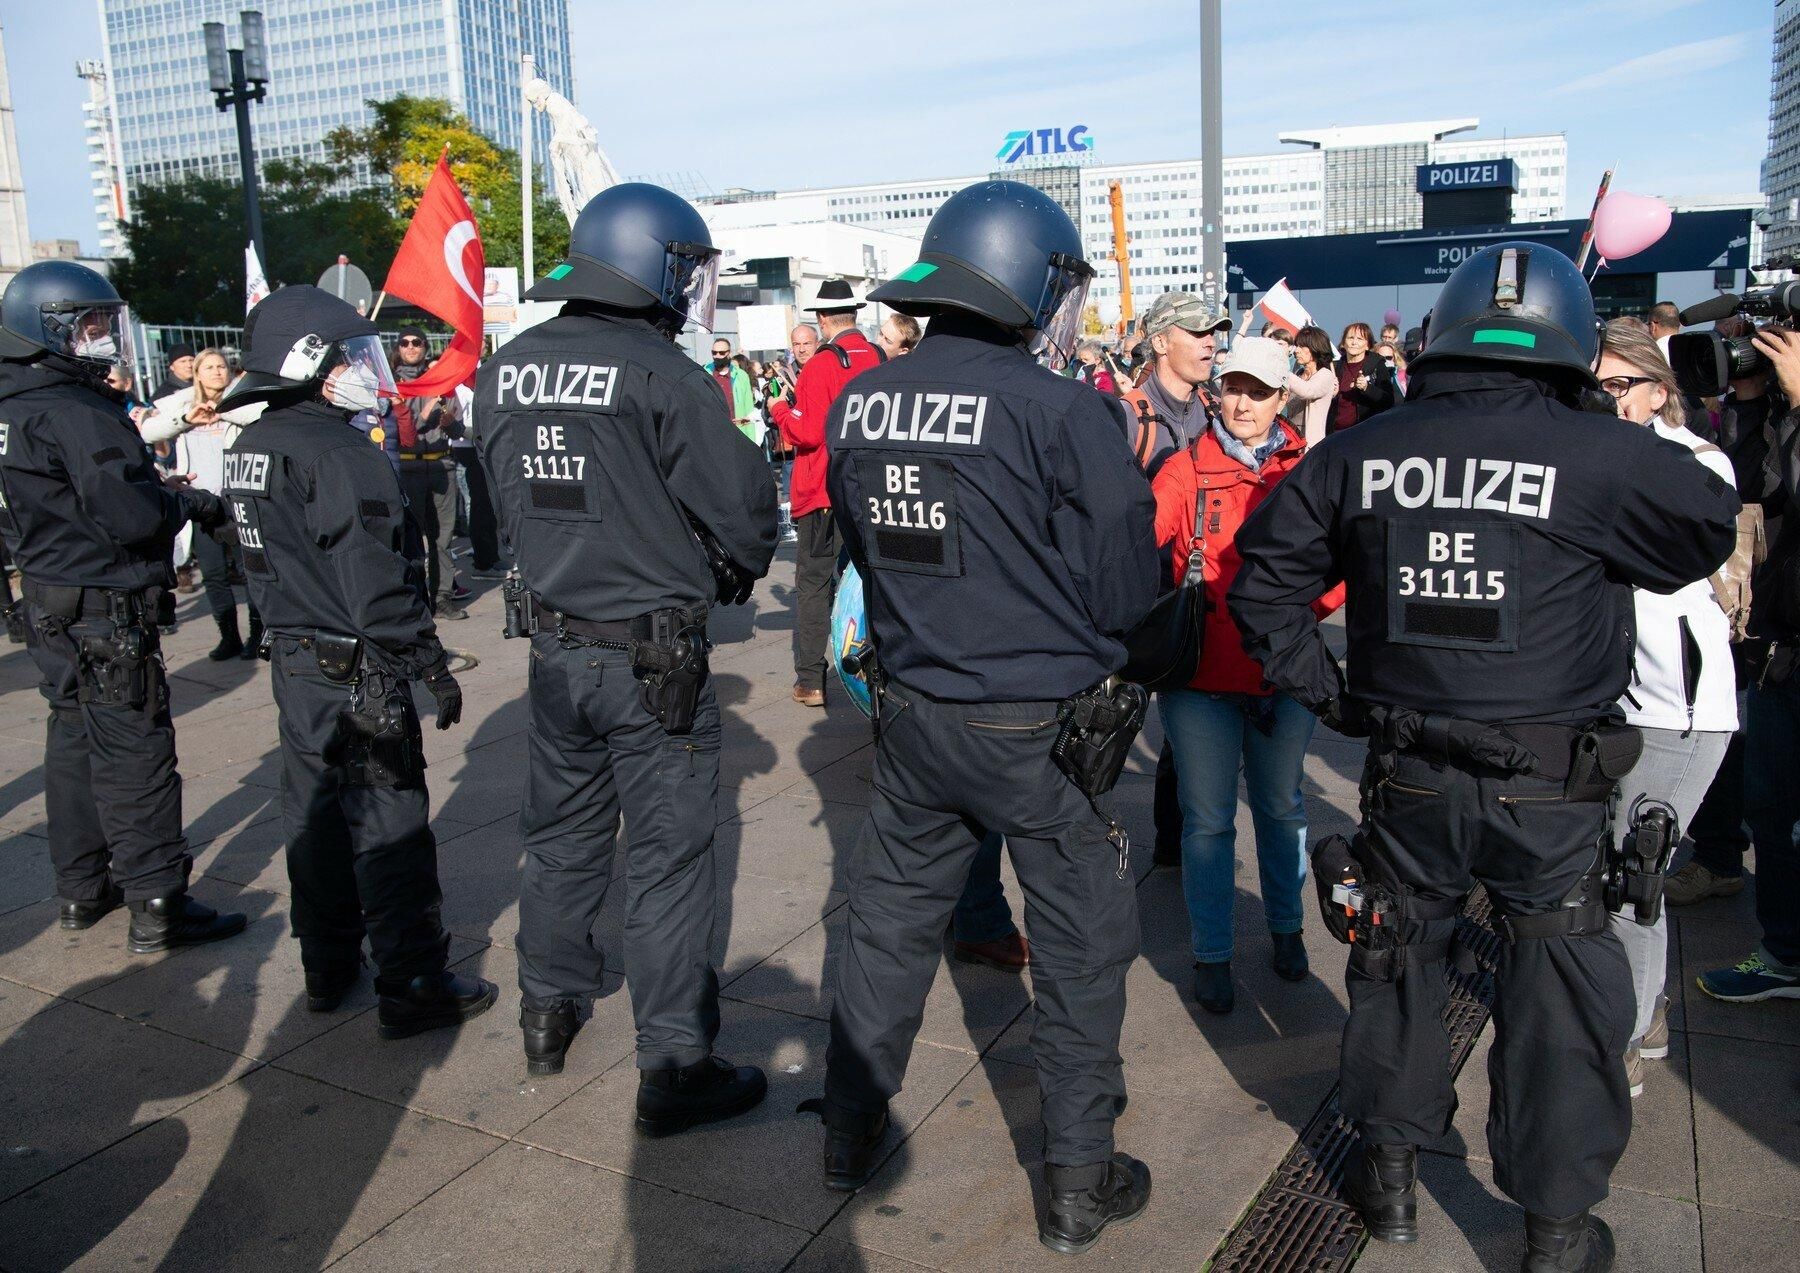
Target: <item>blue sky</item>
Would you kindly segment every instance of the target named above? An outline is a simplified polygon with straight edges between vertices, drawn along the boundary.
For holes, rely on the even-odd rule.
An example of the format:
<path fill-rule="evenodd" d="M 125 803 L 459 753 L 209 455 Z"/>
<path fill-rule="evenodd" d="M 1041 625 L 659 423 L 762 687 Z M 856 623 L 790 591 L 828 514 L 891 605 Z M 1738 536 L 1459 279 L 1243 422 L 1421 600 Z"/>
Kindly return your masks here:
<path fill-rule="evenodd" d="M 753 0 L 569 0 L 577 97 L 618 169 L 626 174 L 696 173 L 708 187 L 773 188 L 982 173 L 1008 130 L 1086 123 L 1105 162 L 1180 158 L 1199 154 L 1197 0 L 976 0 L 914 0 L 902 4 L 801 5 Z M 1395 0 L 1370 6 L 1318 0 L 1225 0 L 1225 140 L 1227 154 L 1277 150 L 1276 134 L 1295 128 L 1479 116 L 1482 136 L 1561 131 L 1569 136 L 1571 216 L 1584 214 L 1602 169 L 1616 162 L 1618 188 L 1679 198 L 1754 193 L 1765 148 L 1773 0 Z M 65 0 L 49 22 L 43 0 L 0 0 L 32 237 L 74 237 L 94 246 L 75 60 L 101 53 L 94 0 Z"/>

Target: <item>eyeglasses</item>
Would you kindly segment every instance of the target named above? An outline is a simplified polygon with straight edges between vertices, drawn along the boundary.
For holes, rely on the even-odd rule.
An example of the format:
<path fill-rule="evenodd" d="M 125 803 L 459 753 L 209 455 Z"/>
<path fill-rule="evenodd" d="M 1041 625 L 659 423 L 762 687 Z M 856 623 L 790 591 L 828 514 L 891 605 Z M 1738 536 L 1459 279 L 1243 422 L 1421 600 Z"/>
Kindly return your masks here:
<path fill-rule="evenodd" d="M 402 338 L 398 341 L 398 345 L 402 347 L 424 347 L 425 341 L 415 338 Z"/>
<path fill-rule="evenodd" d="M 1616 399 L 1623 398 L 1639 385 L 1656 383 L 1656 378 L 1645 376 L 1621 376 L 1610 377 L 1600 382 L 1600 388 Z"/>

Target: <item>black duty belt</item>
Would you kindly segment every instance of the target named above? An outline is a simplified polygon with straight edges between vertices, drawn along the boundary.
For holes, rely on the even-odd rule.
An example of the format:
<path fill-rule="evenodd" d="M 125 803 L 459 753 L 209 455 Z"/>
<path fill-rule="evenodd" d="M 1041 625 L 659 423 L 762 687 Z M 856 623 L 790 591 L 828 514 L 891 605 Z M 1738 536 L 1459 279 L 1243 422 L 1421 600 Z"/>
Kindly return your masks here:
<path fill-rule="evenodd" d="M 72 622 L 85 616 L 100 617 L 108 615 L 111 597 L 122 594 L 135 605 L 140 614 L 153 612 L 160 587 L 153 585 L 131 588 L 96 588 L 71 585 L 67 586 L 46 585 L 25 577 L 21 579 L 21 592 L 25 600 L 46 613 Z"/>
<path fill-rule="evenodd" d="M 589 620 L 557 611 L 532 593 L 532 601 L 539 612 L 553 621 L 554 630 L 621 650 L 629 650 L 634 642 L 649 640 L 654 636 L 654 614 L 645 614 L 628 620 L 608 621 Z M 682 626 L 704 627 L 707 612 L 681 611 Z"/>

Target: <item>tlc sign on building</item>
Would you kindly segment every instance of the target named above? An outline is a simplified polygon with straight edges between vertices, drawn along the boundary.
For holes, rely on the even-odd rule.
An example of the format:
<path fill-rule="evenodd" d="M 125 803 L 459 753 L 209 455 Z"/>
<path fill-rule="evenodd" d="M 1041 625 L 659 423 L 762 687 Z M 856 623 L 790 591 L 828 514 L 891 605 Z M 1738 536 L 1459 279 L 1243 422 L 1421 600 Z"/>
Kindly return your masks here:
<path fill-rule="evenodd" d="M 1067 128 L 1042 128 L 1034 130 L 1015 130 L 1008 133 L 996 154 L 996 159 L 1006 164 L 1014 164 L 1024 158 L 1085 153 L 1092 149 L 1093 142 L 1087 125 L 1077 125 Z"/>

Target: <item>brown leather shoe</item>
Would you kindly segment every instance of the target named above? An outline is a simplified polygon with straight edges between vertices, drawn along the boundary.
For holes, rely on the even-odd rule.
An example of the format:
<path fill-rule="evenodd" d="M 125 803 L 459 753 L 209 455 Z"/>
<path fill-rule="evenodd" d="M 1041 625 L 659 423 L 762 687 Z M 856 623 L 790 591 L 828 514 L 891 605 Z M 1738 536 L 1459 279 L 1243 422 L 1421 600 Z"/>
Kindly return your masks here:
<path fill-rule="evenodd" d="M 975 943 L 956 941 L 953 947 L 954 956 L 961 961 L 982 964 L 1009 972 L 1022 972 L 1030 963 L 1029 943 L 1024 936 L 1016 932 L 1007 937 L 991 941 Z"/>
<path fill-rule="evenodd" d="M 792 695 L 793 701 L 803 706 L 821 708 L 825 705 L 825 697 L 823 689 L 810 689 L 796 684 L 793 690 Z"/>

